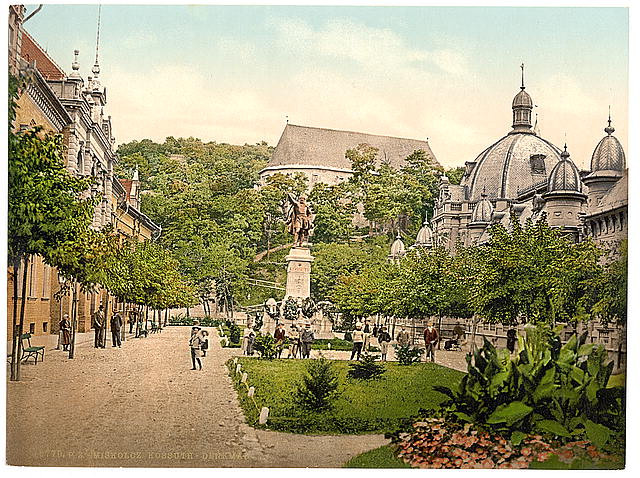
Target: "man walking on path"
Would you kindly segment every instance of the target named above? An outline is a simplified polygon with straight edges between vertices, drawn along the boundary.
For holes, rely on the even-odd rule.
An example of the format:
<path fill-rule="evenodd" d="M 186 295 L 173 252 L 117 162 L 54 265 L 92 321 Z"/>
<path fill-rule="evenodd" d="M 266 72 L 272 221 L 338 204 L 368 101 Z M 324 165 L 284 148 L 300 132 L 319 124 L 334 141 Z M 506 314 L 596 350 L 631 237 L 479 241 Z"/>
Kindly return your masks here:
<path fill-rule="evenodd" d="M 278 352 L 278 358 L 280 358 L 283 350 L 286 337 L 286 333 L 284 327 L 282 323 L 279 323 L 274 333 L 274 338 L 276 343 L 276 347 Z"/>
<path fill-rule="evenodd" d="M 122 318 L 119 313 L 115 313 L 112 317 L 110 321 L 112 341 L 112 347 L 121 347 L 121 328 L 123 324 Z"/>
<path fill-rule="evenodd" d="M 94 348 L 105 348 L 105 344 L 103 342 L 103 330 L 105 326 L 105 320 L 103 311 L 104 307 L 101 304 L 98 309 L 94 314 L 93 322 L 93 326 L 95 330 L 94 343 Z"/>
<path fill-rule="evenodd" d="M 189 344 L 191 352 L 192 366 L 192 370 L 196 370 L 196 361 L 200 370 L 202 370 L 202 363 L 201 359 L 202 353 L 201 348 L 204 341 L 202 336 L 200 327 L 194 326 L 189 340 Z"/>
<path fill-rule="evenodd" d="M 425 360 L 429 360 L 430 357 L 432 362 L 435 362 L 435 347 L 439 340 L 439 335 L 437 329 L 433 326 L 433 322 L 430 321 L 427 327 L 424 332 L 425 347 L 426 351 L 426 355 Z"/>

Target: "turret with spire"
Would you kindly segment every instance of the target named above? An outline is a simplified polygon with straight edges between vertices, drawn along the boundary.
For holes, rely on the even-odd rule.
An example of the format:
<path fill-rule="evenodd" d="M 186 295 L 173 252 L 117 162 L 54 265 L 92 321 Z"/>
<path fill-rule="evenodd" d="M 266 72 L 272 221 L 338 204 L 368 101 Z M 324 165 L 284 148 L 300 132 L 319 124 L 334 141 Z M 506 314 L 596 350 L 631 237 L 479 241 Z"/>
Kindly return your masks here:
<path fill-rule="evenodd" d="M 512 103 L 513 121 L 513 129 L 510 133 L 533 133 L 532 129 L 532 123 L 531 119 L 533 107 L 533 103 L 529 94 L 525 91 L 524 76 L 524 63 L 521 64 L 522 75 L 520 91 L 514 98 Z"/>

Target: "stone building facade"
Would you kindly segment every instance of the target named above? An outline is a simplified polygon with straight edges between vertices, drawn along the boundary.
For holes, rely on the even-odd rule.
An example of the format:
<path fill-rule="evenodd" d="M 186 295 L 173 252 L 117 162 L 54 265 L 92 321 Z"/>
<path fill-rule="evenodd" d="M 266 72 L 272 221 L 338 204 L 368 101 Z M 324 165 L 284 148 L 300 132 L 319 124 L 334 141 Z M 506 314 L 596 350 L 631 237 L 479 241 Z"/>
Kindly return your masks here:
<path fill-rule="evenodd" d="M 107 103 L 106 92 L 98 78 L 100 70 L 97 57 L 92 70 L 93 77 L 88 77 L 86 82 L 78 73 L 78 50 L 72 65 L 72 72 L 69 76 L 22 27 L 25 12 L 23 6 L 10 6 L 9 71 L 14 74 L 25 71 L 31 79 L 17 101 L 16 120 L 14 126 L 16 130 L 40 126 L 46 131 L 63 135 L 65 165 L 70 173 L 79 176 L 91 176 L 97 180 L 92 193 L 100 196 L 101 200 L 95 210 L 92 227 L 99 229 L 111 223 L 120 236 L 147 240 L 160 233 L 160 228 L 139 210 L 140 189 L 137 174 L 131 179 L 118 180 L 113 171 L 118 158 L 109 115 L 105 118 L 104 109 Z M 27 275 L 27 300 L 25 304 L 25 331 L 36 335 L 56 332 L 61 314 L 70 313 L 71 305 L 69 296 L 57 301 L 55 294 L 60 288 L 57 271 L 44 263 L 38 256 L 31 258 Z M 92 314 L 105 298 L 106 291 L 80 293 L 78 304 L 78 332 L 90 331 Z M 8 335 L 11 336 L 13 313 L 13 267 L 9 267 L 7 273 L 7 289 Z M 123 307 L 114 300 L 109 300 L 112 307 Z M 22 278 L 22 271 L 20 267 L 15 276 Z M 22 297 L 20 280 L 18 297 Z"/>

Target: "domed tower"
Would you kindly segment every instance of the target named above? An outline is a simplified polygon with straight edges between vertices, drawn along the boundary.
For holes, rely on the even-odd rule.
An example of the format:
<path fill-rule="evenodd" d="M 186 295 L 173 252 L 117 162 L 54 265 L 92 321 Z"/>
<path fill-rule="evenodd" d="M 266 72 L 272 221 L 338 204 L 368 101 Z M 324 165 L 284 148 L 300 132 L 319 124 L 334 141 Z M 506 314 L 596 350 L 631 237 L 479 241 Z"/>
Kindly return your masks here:
<path fill-rule="evenodd" d="M 547 214 L 547 219 L 550 227 L 559 228 L 572 235 L 575 241 L 579 240 L 578 234 L 580 223 L 580 215 L 586 202 L 587 197 L 582 191 L 582 185 L 578 169 L 570 158 L 566 144 L 561 155 L 561 160 L 553 169 L 549 177 L 547 192 L 542 196 L 545 202 L 544 208 Z"/>
<path fill-rule="evenodd" d="M 524 64 L 521 65 L 522 75 L 521 91 L 517 93 L 512 102 L 513 120 L 513 131 L 509 134 L 523 133 L 521 132 L 533 134 L 531 117 L 532 118 L 533 103 L 529 94 L 525 91 L 524 78 Z"/>
<path fill-rule="evenodd" d="M 471 217 L 471 221 L 468 226 L 469 230 L 470 240 L 472 244 L 477 244 L 477 242 L 486 228 L 490 225 L 493 217 L 494 208 L 491 202 L 487 197 L 486 193 L 483 191 L 481 200 L 474 207 Z"/>
<path fill-rule="evenodd" d="M 625 153 L 618 139 L 612 133 L 616 130 L 611 124 L 611 118 L 609 115 L 608 125 L 604 130 L 608 135 L 600 140 L 593 153 L 591 160 L 590 174 L 585 177 L 583 181 L 588 187 L 588 199 L 590 207 L 594 207 L 599 205 L 603 197 L 623 175 L 626 167 Z"/>
<path fill-rule="evenodd" d="M 404 244 L 399 233 L 398 232 L 396 239 L 392 244 L 390 253 L 388 257 L 390 261 L 394 262 L 398 262 L 406 253 L 406 249 Z"/>
<path fill-rule="evenodd" d="M 417 235 L 415 245 L 417 247 L 429 248 L 429 249 L 433 247 L 433 231 L 429 226 L 426 214 L 425 215 L 425 219 L 422 226 Z"/>

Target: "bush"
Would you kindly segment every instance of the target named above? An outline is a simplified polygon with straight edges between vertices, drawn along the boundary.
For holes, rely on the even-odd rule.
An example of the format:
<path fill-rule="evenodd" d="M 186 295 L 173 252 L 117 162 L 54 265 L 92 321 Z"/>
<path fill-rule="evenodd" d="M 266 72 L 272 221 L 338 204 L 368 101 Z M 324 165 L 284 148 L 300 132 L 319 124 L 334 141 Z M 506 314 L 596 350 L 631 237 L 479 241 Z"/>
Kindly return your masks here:
<path fill-rule="evenodd" d="M 397 345 L 394 345 L 396 356 L 400 365 L 409 365 L 420 362 L 422 354 L 424 353 L 424 349 L 410 345 L 405 345 L 401 346 Z"/>
<path fill-rule="evenodd" d="M 339 384 L 338 377 L 338 373 L 335 369 L 334 365 L 328 360 L 324 358 L 308 362 L 306 369 L 307 373 L 303 378 L 302 383 L 298 384 L 297 393 L 299 404 L 314 410 L 323 410 L 331 408 L 332 402 L 338 395 L 337 389 Z"/>
<path fill-rule="evenodd" d="M 275 338 L 268 334 L 262 334 L 258 333 L 255 338 L 254 343 L 254 349 L 259 352 L 262 358 L 270 360 L 274 359 L 277 355 L 278 351 L 276 345 Z"/>
<path fill-rule="evenodd" d="M 383 364 L 376 363 L 377 356 L 367 353 L 366 353 L 361 356 L 361 361 L 354 362 L 349 364 L 349 369 L 347 373 L 348 377 L 363 380 L 369 380 L 379 378 L 385 373 L 386 369 Z"/>
<path fill-rule="evenodd" d="M 239 326 L 234 323 L 230 322 L 229 323 L 229 337 L 232 343 L 240 343 L 241 331 L 239 327 Z"/>
<path fill-rule="evenodd" d="M 562 347 L 558 334 L 546 327 L 526 328 L 526 337 L 520 337 L 519 355 L 512 359 L 507 350 L 498 350 L 485 339 L 483 347 L 467 356 L 468 372 L 456 390 L 436 385 L 434 389 L 448 396 L 450 400 L 444 403 L 442 410 L 446 416 L 485 427 L 491 431 L 510 437 L 516 445 L 526 433 L 536 433 L 557 438 L 563 442 L 585 437 L 600 448 L 607 442 L 615 431 L 620 431 L 624 426 L 624 389 L 620 387 L 606 388 L 613 366 L 602 345 L 586 344 L 586 334 L 580 337 L 574 336 Z"/>

